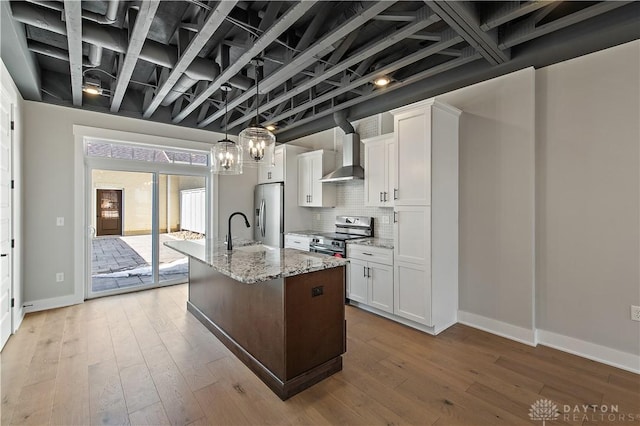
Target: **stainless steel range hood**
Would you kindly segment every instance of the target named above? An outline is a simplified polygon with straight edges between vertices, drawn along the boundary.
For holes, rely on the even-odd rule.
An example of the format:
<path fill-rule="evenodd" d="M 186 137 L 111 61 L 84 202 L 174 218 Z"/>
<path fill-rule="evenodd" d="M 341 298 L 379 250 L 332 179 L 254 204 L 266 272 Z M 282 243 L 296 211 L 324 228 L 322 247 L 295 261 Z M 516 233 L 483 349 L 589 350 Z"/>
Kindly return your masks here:
<path fill-rule="evenodd" d="M 353 127 L 346 119 L 346 111 L 334 112 L 334 120 L 346 133 L 343 140 L 343 166 L 323 177 L 320 182 L 337 182 L 358 179 L 364 179 L 364 169 L 359 165 L 360 155 L 360 137 Z"/>

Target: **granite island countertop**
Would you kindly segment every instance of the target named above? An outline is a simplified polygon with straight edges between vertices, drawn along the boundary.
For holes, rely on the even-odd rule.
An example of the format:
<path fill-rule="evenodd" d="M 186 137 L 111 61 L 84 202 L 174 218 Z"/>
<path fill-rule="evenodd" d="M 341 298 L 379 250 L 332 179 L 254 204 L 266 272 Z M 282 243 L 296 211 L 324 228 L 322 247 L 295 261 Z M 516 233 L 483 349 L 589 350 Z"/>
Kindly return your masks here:
<path fill-rule="evenodd" d="M 347 265 L 348 260 L 318 253 L 305 252 L 294 249 L 269 247 L 255 242 L 247 242 L 243 245 L 237 244 L 234 239 L 234 249 L 229 253 L 223 242 L 206 239 L 207 240 L 186 240 L 166 241 L 164 245 L 210 266 L 215 270 L 240 282 L 248 284 L 254 284 L 274 279 L 293 276 Z"/>

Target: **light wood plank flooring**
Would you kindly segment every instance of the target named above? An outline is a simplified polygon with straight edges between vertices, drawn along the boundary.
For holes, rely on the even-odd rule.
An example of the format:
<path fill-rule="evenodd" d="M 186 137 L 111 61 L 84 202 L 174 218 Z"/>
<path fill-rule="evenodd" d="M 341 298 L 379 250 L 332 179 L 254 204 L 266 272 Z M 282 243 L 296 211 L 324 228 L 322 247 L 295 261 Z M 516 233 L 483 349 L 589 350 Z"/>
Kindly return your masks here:
<path fill-rule="evenodd" d="M 219 425 L 245 424 L 424 425 L 491 425 L 543 424 L 529 419 L 529 407 L 539 399 L 552 399 L 558 406 L 580 404 L 617 404 L 620 413 L 639 415 L 635 422 L 600 417 L 599 411 L 546 422 L 550 425 L 636 424 L 640 423 L 640 376 L 545 347 L 533 348 L 458 324 L 435 338 L 348 306 L 348 351 L 344 357 L 344 370 L 283 403 L 200 324 L 186 310 L 187 285 L 166 288 L 94 300 L 76 306 L 27 315 L 18 333 L 12 336 L 1 355 L 1 424 L 73 425 L 106 424 L 162 425 L 167 424 Z"/>

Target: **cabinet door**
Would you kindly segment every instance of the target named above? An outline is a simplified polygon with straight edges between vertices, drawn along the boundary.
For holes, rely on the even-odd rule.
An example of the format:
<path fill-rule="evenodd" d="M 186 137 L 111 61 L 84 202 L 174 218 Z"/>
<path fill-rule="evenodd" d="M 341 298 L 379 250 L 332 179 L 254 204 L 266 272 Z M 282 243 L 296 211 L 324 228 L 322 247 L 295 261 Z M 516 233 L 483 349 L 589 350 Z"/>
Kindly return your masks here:
<path fill-rule="evenodd" d="M 367 266 L 367 262 L 354 259 L 350 259 L 350 262 L 347 266 L 347 278 L 348 276 L 347 285 L 347 297 L 351 300 L 367 304 L 368 302 L 367 297 L 368 287 Z"/>
<path fill-rule="evenodd" d="M 281 148 L 275 150 L 275 157 L 274 155 L 275 166 L 271 168 L 271 174 L 267 176 L 270 182 L 284 182 L 284 150 Z"/>
<path fill-rule="evenodd" d="M 284 181 L 284 174 L 283 149 L 279 147 L 275 149 L 274 158 L 275 165 L 260 165 L 258 171 L 258 182 L 261 183 L 280 182 Z"/>
<path fill-rule="evenodd" d="M 309 161 L 309 157 L 305 156 L 298 156 L 298 206 L 309 206 L 310 186 L 310 180 Z"/>
<path fill-rule="evenodd" d="M 365 169 L 364 173 L 365 197 L 364 206 L 382 206 L 387 204 L 384 201 L 384 191 L 387 191 L 385 180 L 385 165 L 386 161 L 385 157 L 386 143 L 373 142 L 365 144 Z"/>
<path fill-rule="evenodd" d="M 422 324 L 432 326 L 431 313 L 431 278 L 429 265 L 419 265 L 396 262 L 394 266 L 394 314 Z"/>
<path fill-rule="evenodd" d="M 394 117 L 395 131 L 396 187 L 397 191 L 394 205 L 430 205 L 431 198 L 430 194 L 431 182 L 431 119 L 430 108 L 420 108 L 413 111 L 409 111 Z"/>
<path fill-rule="evenodd" d="M 394 257 L 395 261 L 406 262 L 422 265 L 426 264 L 430 262 L 431 254 L 431 226 L 430 207 L 426 206 L 400 206 L 396 205 L 394 209 Z"/>
<path fill-rule="evenodd" d="M 322 195 L 323 188 L 323 183 L 319 180 L 322 178 L 323 168 L 323 160 L 322 155 L 314 155 L 309 158 L 309 164 L 310 194 L 310 206 L 323 207 L 323 201 Z"/>
<path fill-rule="evenodd" d="M 368 304 L 373 307 L 393 314 L 393 295 L 394 291 L 393 284 L 393 267 L 391 266 L 369 262 L 368 265 L 369 284 L 368 293 Z"/>
<path fill-rule="evenodd" d="M 394 188 L 396 188 L 396 171 L 395 148 L 395 144 L 393 140 L 385 142 L 386 157 L 385 166 L 385 188 L 386 194 L 384 194 L 385 202 L 385 206 L 394 207 Z"/>

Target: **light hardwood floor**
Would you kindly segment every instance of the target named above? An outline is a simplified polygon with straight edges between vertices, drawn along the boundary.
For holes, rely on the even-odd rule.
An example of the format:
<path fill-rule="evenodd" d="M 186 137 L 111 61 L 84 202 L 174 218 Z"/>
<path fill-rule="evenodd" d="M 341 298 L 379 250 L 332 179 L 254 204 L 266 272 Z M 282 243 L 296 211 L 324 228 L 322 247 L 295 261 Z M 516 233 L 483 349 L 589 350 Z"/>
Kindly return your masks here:
<path fill-rule="evenodd" d="M 577 404 L 618 405 L 619 413 L 639 415 L 635 422 L 600 417 L 599 411 L 546 422 L 550 426 L 566 424 L 640 424 L 640 376 L 541 346 L 533 348 L 461 325 L 454 326 L 435 338 L 348 306 L 348 347 L 342 371 L 283 403 L 199 323 L 186 310 L 187 285 L 166 288 L 94 300 L 75 306 L 27 315 L 18 333 L 11 337 L 1 355 L 1 424 L 76 425 L 101 424 L 160 424 L 227 425 L 235 424 L 472 425 L 543 424 L 528 418 L 530 405 L 540 399 L 550 399 L 560 406 Z"/>

